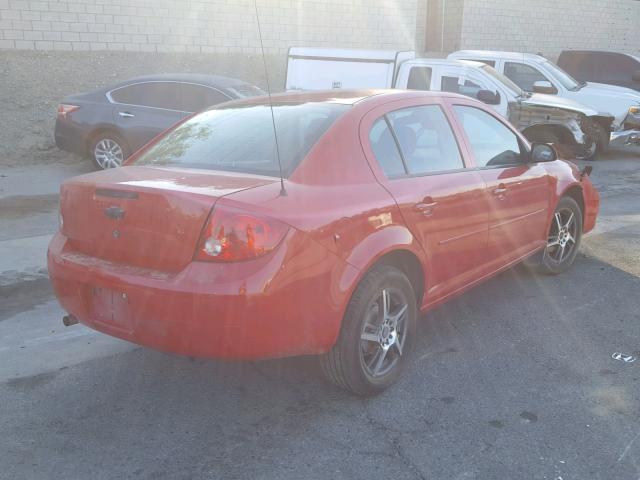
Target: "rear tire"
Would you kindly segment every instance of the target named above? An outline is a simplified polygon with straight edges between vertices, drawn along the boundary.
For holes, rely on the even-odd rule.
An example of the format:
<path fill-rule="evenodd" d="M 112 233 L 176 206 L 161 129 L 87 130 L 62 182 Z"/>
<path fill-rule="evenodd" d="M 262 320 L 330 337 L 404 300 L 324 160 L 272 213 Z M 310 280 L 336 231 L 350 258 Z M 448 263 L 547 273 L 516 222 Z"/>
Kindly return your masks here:
<path fill-rule="evenodd" d="M 525 261 L 525 265 L 540 273 L 552 275 L 560 274 L 571 267 L 577 255 L 581 241 L 582 233 L 582 212 L 576 201 L 570 197 L 563 197 L 556 206 L 547 237 L 547 247 Z"/>
<path fill-rule="evenodd" d="M 114 168 L 120 166 L 130 155 L 130 150 L 124 139 L 118 134 L 112 131 L 102 131 L 92 137 L 89 148 L 89 154 L 99 168 L 104 169 Z"/>
<path fill-rule="evenodd" d="M 392 385 L 399 377 L 411 349 L 415 334 L 417 315 L 417 302 L 411 283 L 399 269 L 388 265 L 376 265 L 366 274 L 356 289 L 348 305 L 337 341 L 331 350 L 320 358 L 321 368 L 327 379 L 339 387 L 361 396 L 375 395 Z"/>

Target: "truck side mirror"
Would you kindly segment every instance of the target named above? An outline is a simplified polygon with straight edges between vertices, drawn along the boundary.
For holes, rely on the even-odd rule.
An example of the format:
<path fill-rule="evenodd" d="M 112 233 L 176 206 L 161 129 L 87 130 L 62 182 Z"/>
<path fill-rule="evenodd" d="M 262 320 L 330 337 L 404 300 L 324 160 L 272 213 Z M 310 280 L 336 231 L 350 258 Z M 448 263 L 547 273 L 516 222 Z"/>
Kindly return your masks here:
<path fill-rule="evenodd" d="M 632 74 L 632 80 L 638 82 L 640 82 L 640 70 L 636 71 Z"/>
<path fill-rule="evenodd" d="M 493 92 L 489 90 L 479 90 L 476 95 L 477 99 L 488 105 L 496 105 L 500 103 L 500 96 L 498 92 Z"/>
<path fill-rule="evenodd" d="M 558 90 L 548 81 L 536 81 L 533 85 L 533 93 L 553 94 L 557 94 Z"/>

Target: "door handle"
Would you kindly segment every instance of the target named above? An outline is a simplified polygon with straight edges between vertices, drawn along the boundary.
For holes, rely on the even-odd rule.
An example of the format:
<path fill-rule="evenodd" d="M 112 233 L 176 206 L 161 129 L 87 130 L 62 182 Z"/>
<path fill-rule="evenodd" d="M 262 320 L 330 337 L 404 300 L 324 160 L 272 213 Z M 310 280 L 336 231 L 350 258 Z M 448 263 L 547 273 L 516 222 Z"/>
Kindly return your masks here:
<path fill-rule="evenodd" d="M 129 118 L 135 117 L 135 115 L 128 112 L 118 112 L 118 115 L 122 117 Z"/>
<path fill-rule="evenodd" d="M 421 212 L 423 215 L 428 216 L 432 215 L 434 207 L 439 203 L 434 201 L 431 197 L 425 197 L 422 202 L 420 202 L 414 205 L 414 210 Z"/>
<path fill-rule="evenodd" d="M 493 193 L 494 195 L 503 196 L 507 193 L 508 189 L 503 185 L 502 184 L 493 190 Z"/>

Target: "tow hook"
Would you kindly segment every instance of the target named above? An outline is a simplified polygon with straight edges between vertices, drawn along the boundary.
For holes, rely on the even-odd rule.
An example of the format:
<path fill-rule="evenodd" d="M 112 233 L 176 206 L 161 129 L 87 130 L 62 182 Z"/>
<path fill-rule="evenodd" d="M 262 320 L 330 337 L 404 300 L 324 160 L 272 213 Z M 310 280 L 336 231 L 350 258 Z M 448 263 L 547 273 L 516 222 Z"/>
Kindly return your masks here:
<path fill-rule="evenodd" d="M 75 316 L 71 315 L 64 315 L 62 319 L 63 325 L 67 327 L 79 323 L 78 319 Z"/>
<path fill-rule="evenodd" d="M 591 166 L 585 166 L 580 172 L 580 180 L 582 181 L 585 176 L 590 176 L 591 172 L 592 174 L 593 167 Z"/>

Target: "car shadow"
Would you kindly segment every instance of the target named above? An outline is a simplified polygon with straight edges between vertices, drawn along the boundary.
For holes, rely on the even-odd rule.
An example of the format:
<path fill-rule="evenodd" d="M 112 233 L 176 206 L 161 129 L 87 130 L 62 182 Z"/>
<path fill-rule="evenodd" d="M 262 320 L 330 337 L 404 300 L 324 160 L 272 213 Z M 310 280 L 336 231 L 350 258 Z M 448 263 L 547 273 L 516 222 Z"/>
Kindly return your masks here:
<path fill-rule="evenodd" d="M 401 472 L 401 477 L 417 478 L 429 471 L 438 479 L 453 471 L 480 471 L 478 478 L 505 478 L 518 472 L 516 465 L 527 465 L 531 445 L 539 445 L 534 457 L 550 454 L 569 455 L 575 443 L 576 425 L 591 424 L 592 430 L 583 440 L 583 452 L 593 452 L 577 472 L 607 463 L 609 448 L 624 447 L 618 429 L 638 420 L 639 383 L 630 381 L 628 365 L 610 359 L 614 350 L 638 355 L 640 332 L 636 300 L 640 279 L 593 258 L 579 257 L 572 271 L 554 277 L 537 275 L 517 266 L 427 314 L 420 322 L 413 355 L 399 383 L 371 400 L 354 397 L 322 381 L 314 357 L 250 362 L 196 360 L 140 349 L 34 377 L 11 380 L 0 387 L 4 405 L 3 430 L 13 439 L 5 457 L 33 474 L 29 478 L 45 478 L 53 472 L 72 476 L 107 467 L 111 478 L 323 478 L 321 473 L 334 472 L 336 478 L 365 478 L 372 459 L 386 459 L 378 473 Z M 38 452 L 56 452 L 53 465 L 37 457 Z M 510 461 L 496 464 L 486 452 L 498 452 Z M 633 465 L 622 462 L 611 471 L 626 474 Z"/>

